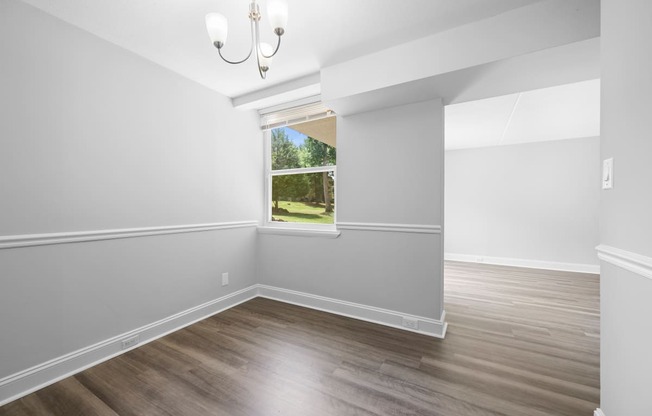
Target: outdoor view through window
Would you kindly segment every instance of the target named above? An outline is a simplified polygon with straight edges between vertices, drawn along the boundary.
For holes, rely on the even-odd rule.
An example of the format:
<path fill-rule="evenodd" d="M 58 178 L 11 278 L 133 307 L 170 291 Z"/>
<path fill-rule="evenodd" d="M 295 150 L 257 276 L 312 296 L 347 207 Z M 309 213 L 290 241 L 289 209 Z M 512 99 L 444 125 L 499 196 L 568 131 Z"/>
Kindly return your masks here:
<path fill-rule="evenodd" d="M 276 128 L 271 131 L 271 221 L 277 222 L 333 224 L 335 208 L 336 151 L 334 140 L 334 117 L 329 120 L 318 120 L 318 122 L 308 122 L 288 127 Z M 318 125 L 324 125 L 332 122 L 332 138 L 327 134 L 319 135 L 324 129 L 314 129 Z M 322 136 L 317 139 L 311 136 Z"/>

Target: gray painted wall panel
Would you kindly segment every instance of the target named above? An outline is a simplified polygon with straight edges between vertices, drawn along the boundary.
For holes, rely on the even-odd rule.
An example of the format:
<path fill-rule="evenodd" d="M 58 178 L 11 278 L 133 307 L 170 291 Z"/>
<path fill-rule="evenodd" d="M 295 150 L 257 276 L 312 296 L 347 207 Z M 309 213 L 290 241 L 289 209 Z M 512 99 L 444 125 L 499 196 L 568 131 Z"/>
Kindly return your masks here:
<path fill-rule="evenodd" d="M 650 101 L 652 94 L 652 55 L 650 51 L 652 3 L 641 0 L 602 0 L 602 24 L 601 149 L 601 159 L 614 158 L 614 189 L 602 191 L 600 223 L 602 244 L 646 256 L 652 257 L 652 164 L 649 159 L 652 152 Z M 652 342 L 652 326 L 650 322 L 652 299 L 652 281 L 602 262 L 601 303 L 601 407 L 607 416 L 652 414 L 652 401 L 650 395 L 650 378 L 652 363 L 649 346 Z"/>
<path fill-rule="evenodd" d="M 424 234 L 344 230 L 339 238 L 330 240 L 272 235 L 260 235 L 259 240 L 259 280 L 263 284 L 436 319 L 440 318 L 443 307 L 442 290 L 442 248 L 440 234 Z M 436 100 L 364 113 L 338 119 L 337 204 L 337 220 L 343 222 L 386 223 L 436 225 L 442 224 L 443 168 L 443 108 L 440 101 Z"/>
<path fill-rule="evenodd" d="M 652 343 L 652 332 L 649 319 L 652 314 L 652 280 L 646 278 L 603 261 L 601 268 L 601 406 L 606 416 L 617 415 L 645 415 L 652 414 L 652 402 L 650 398 L 650 371 L 652 367 L 652 355 L 649 350 Z"/>
<path fill-rule="evenodd" d="M 255 114 L 233 110 L 228 99 L 168 70 L 15 0 L 2 0 L 0 10 L 0 86 L 0 236 L 237 221 L 260 219 L 262 211 L 262 141 Z M 255 283 L 256 230 L 251 228 L 0 250 L 0 378 L 222 296 Z M 220 272 L 230 272 L 230 285 L 223 288 L 220 284 Z"/>

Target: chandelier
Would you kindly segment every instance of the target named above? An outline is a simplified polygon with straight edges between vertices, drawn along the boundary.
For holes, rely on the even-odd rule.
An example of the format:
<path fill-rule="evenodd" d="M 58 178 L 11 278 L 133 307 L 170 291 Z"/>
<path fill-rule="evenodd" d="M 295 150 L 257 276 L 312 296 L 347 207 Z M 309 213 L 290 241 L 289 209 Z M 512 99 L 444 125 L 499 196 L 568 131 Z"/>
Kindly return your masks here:
<path fill-rule="evenodd" d="M 239 64 L 246 61 L 255 53 L 260 77 L 264 79 L 272 61 L 272 57 L 278 52 L 281 42 L 281 36 L 284 34 L 288 16 L 288 8 L 287 3 L 283 0 L 267 0 L 269 21 L 274 32 L 278 38 L 276 49 L 267 43 L 261 43 L 260 36 L 259 22 L 261 18 L 260 10 L 256 0 L 252 0 L 249 7 L 249 12 L 248 16 L 250 20 L 251 34 L 251 46 L 248 54 L 244 59 L 237 61 L 232 61 L 225 58 L 222 53 L 222 49 L 226 42 L 228 31 L 228 23 L 226 17 L 218 13 L 210 13 L 206 15 L 206 27 L 213 44 L 218 50 L 219 56 L 226 62 L 230 64 Z"/>

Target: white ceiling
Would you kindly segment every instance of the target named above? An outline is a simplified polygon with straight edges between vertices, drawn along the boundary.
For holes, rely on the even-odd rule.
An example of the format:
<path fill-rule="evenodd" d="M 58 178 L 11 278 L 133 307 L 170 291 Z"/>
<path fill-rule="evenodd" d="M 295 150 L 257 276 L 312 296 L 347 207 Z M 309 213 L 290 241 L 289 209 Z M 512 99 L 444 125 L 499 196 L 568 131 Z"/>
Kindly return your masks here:
<path fill-rule="evenodd" d="M 221 61 L 207 35 L 204 23 L 205 13 L 216 11 L 225 15 L 229 21 L 229 37 L 223 53 L 231 59 L 239 59 L 249 50 L 248 0 L 22 0 L 36 7 L 228 96 L 235 97 L 317 72 L 320 68 L 458 26 L 487 18 L 541 0 L 289 0 L 289 23 L 279 53 L 275 58 L 266 81 L 260 80 L 253 61 L 242 65 L 232 66 Z M 265 1 L 261 0 L 263 39 L 274 44 L 274 37 L 265 18 Z"/>
<path fill-rule="evenodd" d="M 445 137 L 447 150 L 493 146 L 597 136 L 600 136 L 600 80 L 586 81 L 474 101 L 451 105 L 445 108 Z"/>

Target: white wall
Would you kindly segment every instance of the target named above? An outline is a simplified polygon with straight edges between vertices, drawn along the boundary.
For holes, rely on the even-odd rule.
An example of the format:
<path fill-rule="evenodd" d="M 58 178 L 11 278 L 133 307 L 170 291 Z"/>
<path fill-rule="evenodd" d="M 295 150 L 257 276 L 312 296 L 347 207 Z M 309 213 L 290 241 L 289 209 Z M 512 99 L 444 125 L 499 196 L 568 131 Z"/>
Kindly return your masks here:
<path fill-rule="evenodd" d="M 259 270 L 261 283 L 268 285 L 433 319 L 440 319 L 443 308 L 442 295 L 442 258 L 441 235 L 375 231 L 343 230 L 339 238 L 330 240 L 264 234 L 259 237 Z M 442 224 L 443 148 L 443 108 L 440 100 L 435 100 L 338 118 L 337 221 L 343 223 L 437 225 Z"/>
<path fill-rule="evenodd" d="M 602 159 L 614 157 L 614 189 L 602 191 L 600 219 L 601 245 L 609 251 L 623 250 L 618 257 L 603 257 L 601 281 L 601 408 L 607 416 L 652 414 L 652 400 L 650 396 L 650 375 L 652 371 L 652 355 L 649 347 L 652 343 L 652 326 L 650 322 L 652 298 L 652 164 L 649 159 L 652 152 L 650 101 L 652 94 L 652 53 L 650 48 L 652 3 L 644 0 L 602 0 L 602 78 L 601 95 L 602 133 L 601 154 Z"/>
<path fill-rule="evenodd" d="M 451 259 L 483 257 L 488 263 L 500 259 L 545 267 L 587 270 L 598 265 L 595 249 L 599 242 L 598 216 L 600 192 L 599 138 L 595 137 L 461 150 L 446 151 L 446 185 L 445 194 L 446 224 L 445 252 Z"/>
<path fill-rule="evenodd" d="M 262 204 L 262 142 L 254 114 L 233 110 L 228 99 L 146 60 L 17 1 L 0 1 L 0 178 L 0 237 L 31 234 L 260 220 Z M 0 250 L 0 378 L 193 307 L 255 283 L 256 228 L 237 229 Z M 221 288 L 217 279 L 222 271 L 230 271 L 231 285 Z"/>

